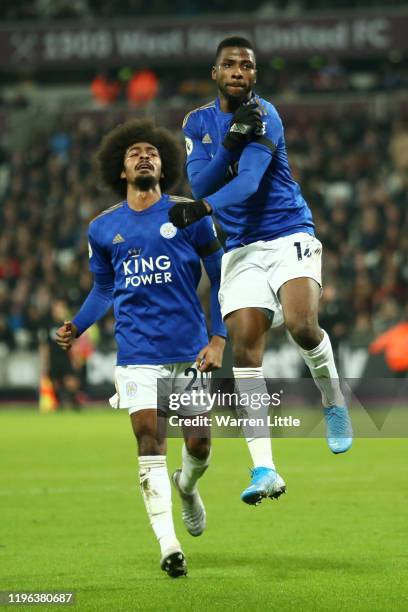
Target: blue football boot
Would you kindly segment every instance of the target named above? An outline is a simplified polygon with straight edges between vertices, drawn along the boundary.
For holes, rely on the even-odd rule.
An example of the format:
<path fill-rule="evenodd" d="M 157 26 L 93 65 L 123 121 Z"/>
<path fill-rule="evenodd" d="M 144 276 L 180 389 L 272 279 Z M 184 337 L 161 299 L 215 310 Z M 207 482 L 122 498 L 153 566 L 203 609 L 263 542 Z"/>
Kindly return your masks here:
<path fill-rule="evenodd" d="M 351 422 L 347 407 L 341 406 L 332 406 L 324 408 L 324 412 L 326 421 L 326 432 L 328 445 L 332 452 L 336 454 L 343 453 L 350 449 L 352 445 L 353 434 Z"/>
<path fill-rule="evenodd" d="M 257 505 L 265 498 L 277 499 L 281 495 L 286 492 L 286 486 L 284 480 L 277 473 L 275 469 L 264 467 L 257 467 L 251 470 L 251 483 L 249 487 L 245 489 L 241 495 L 241 500 L 250 505 Z"/>

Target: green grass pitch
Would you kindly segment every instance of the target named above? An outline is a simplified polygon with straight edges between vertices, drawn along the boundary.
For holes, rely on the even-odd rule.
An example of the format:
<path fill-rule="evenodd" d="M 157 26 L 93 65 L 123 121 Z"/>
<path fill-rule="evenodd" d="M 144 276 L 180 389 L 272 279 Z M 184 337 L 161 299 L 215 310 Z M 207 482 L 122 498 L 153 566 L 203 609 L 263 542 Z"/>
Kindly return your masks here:
<path fill-rule="evenodd" d="M 40 415 L 31 410 L 0 411 L 1 484 L 0 497 L 0 591 L 76 591 L 76 609 L 101 611 L 184 611 L 217 610 L 370 611 L 407 610 L 408 559 L 407 482 L 408 440 L 357 439 L 351 452 L 338 457 L 329 453 L 324 440 L 280 439 L 274 443 L 275 458 L 289 490 L 279 501 L 264 501 L 260 507 L 248 507 L 238 497 L 248 482 L 249 457 L 244 440 L 214 440 L 212 465 L 199 486 L 208 511 L 208 529 L 199 539 L 189 536 L 181 523 L 179 499 L 172 497 L 177 532 L 188 560 L 189 577 L 172 580 L 159 569 L 159 549 L 148 524 L 137 482 L 136 448 L 127 415 L 104 411 Z M 169 440 L 169 471 L 179 466 L 181 440 Z M 55 606 L 38 607 L 55 610 Z"/>

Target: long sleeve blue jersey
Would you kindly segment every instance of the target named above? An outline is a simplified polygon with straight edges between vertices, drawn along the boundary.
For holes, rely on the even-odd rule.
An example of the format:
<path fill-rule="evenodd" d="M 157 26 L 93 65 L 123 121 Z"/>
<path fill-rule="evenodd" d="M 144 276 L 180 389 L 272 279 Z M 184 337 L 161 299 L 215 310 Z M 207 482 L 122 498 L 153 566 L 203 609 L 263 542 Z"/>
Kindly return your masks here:
<path fill-rule="evenodd" d="M 94 274 L 95 284 L 79 312 L 73 320 L 80 333 L 101 317 L 113 302 L 115 321 L 115 335 L 118 347 L 117 365 L 160 364 L 194 361 L 198 353 L 208 342 L 205 318 L 196 290 L 201 276 L 201 259 L 211 282 L 211 335 L 226 336 L 226 330 L 223 324 L 217 297 L 219 287 L 222 250 L 217 240 L 214 225 L 208 216 L 184 232 L 176 229 L 168 220 L 168 209 L 181 199 L 173 196 L 163 195 L 161 199 L 146 210 L 138 212 L 130 208 L 125 200 L 103 212 L 89 224 L 89 244 L 90 268 Z"/>
<path fill-rule="evenodd" d="M 302 231 L 314 235 L 314 225 L 311 212 L 302 195 L 298 184 L 293 180 L 287 157 L 283 126 L 279 114 L 273 105 L 254 94 L 250 102 L 256 101 L 261 109 L 264 134 L 248 144 L 239 154 L 230 153 L 222 144 L 231 122 L 233 114 L 221 112 L 219 98 L 187 114 L 183 123 L 187 154 L 187 171 L 194 198 L 204 198 L 212 207 L 216 218 L 227 236 L 226 246 L 228 250 L 260 240 L 270 240 Z"/>

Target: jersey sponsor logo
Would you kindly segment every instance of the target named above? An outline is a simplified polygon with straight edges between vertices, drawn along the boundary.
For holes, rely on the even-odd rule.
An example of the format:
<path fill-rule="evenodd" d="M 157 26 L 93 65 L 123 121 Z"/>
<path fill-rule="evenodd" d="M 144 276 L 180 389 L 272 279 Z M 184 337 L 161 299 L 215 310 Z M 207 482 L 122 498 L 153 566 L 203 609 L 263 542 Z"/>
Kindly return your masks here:
<path fill-rule="evenodd" d="M 134 398 L 137 393 L 137 384 L 133 381 L 128 381 L 126 384 L 126 392 L 127 396 L 132 398 L 133 396 Z"/>
<path fill-rule="evenodd" d="M 119 233 L 117 234 L 116 234 L 112 241 L 112 244 L 117 244 L 125 242 L 124 238 L 122 237 L 120 233 Z"/>
<path fill-rule="evenodd" d="M 192 153 L 193 149 L 193 142 L 191 138 L 187 137 L 185 137 L 186 151 L 188 156 Z"/>
<path fill-rule="evenodd" d="M 128 254 L 129 256 L 134 258 L 135 257 L 139 257 L 141 253 L 141 248 L 132 248 L 128 250 Z"/>
<path fill-rule="evenodd" d="M 207 144 L 211 144 L 213 142 L 210 135 L 207 133 L 203 136 L 202 143 Z"/>
<path fill-rule="evenodd" d="M 168 283 L 172 282 L 172 274 L 170 270 L 171 266 L 171 259 L 166 255 L 160 255 L 157 257 L 150 257 L 146 258 L 140 257 L 136 258 L 132 257 L 131 259 L 122 262 L 124 277 L 125 275 L 125 288 L 130 286 L 135 287 L 159 284 Z"/>
<path fill-rule="evenodd" d="M 89 258 L 91 258 L 93 254 L 93 251 L 90 243 L 88 240 L 88 248 Z"/>
<path fill-rule="evenodd" d="M 177 232 L 177 228 L 171 223 L 169 222 L 165 222 L 167 223 L 162 224 L 160 228 L 160 232 L 161 236 L 167 239 L 171 239 L 175 236 Z"/>

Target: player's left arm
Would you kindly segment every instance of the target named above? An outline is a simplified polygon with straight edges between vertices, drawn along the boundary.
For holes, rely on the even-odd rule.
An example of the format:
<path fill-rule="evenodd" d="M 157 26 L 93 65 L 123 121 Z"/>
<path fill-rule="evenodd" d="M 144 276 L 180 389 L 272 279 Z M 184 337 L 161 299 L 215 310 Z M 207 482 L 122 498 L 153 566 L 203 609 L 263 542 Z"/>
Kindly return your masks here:
<path fill-rule="evenodd" d="M 185 228 L 201 219 L 207 215 L 211 215 L 215 211 L 225 209 L 236 203 L 245 201 L 256 192 L 268 166 L 272 158 L 272 152 L 266 149 L 264 145 L 260 145 L 255 143 L 250 143 L 242 153 L 239 164 L 238 175 L 218 191 L 204 199 L 198 200 L 191 203 L 176 203 L 169 211 L 169 220 L 177 227 L 181 229 Z"/>
<path fill-rule="evenodd" d="M 169 210 L 169 218 L 174 225 L 180 228 L 184 228 L 200 219 L 206 215 L 210 215 L 214 211 L 225 209 L 239 202 L 245 201 L 256 193 L 267 169 L 272 161 L 273 154 L 283 133 L 282 123 L 276 112 L 276 115 L 268 115 L 265 122 L 265 134 L 256 138 L 246 146 L 241 155 L 239 163 L 237 176 L 226 185 L 211 195 L 188 205 L 178 204 Z"/>
<path fill-rule="evenodd" d="M 225 326 L 223 322 L 218 297 L 220 286 L 221 262 L 223 250 L 218 242 L 219 249 L 211 255 L 205 256 L 202 259 L 205 269 L 210 281 L 210 303 L 211 325 L 210 335 L 211 339 L 208 345 L 201 350 L 197 357 L 197 361 L 201 372 L 221 368 L 227 333 Z"/>
<path fill-rule="evenodd" d="M 210 335 L 210 341 L 199 353 L 196 360 L 200 371 L 204 372 L 220 368 L 222 364 L 223 355 L 227 333 L 227 331 L 222 319 L 221 311 L 218 296 L 220 286 L 221 270 L 221 262 L 224 251 L 217 237 L 213 221 L 207 217 L 200 222 L 195 228 L 195 236 L 193 239 L 197 253 L 199 254 L 201 258 L 208 277 L 210 281 L 210 316 L 211 320 Z"/>
<path fill-rule="evenodd" d="M 241 156 L 238 167 L 238 174 L 229 183 L 213 194 L 205 198 L 205 202 L 210 205 L 211 209 L 216 210 L 224 209 L 239 202 L 245 201 L 256 193 L 268 167 L 272 161 L 273 155 L 283 135 L 283 128 L 281 120 L 277 112 L 273 109 L 263 116 L 264 134 L 255 137 L 244 149 Z"/>
<path fill-rule="evenodd" d="M 252 143 L 247 146 L 242 154 L 239 164 L 238 170 L 238 174 L 233 180 L 218 191 L 211 195 L 205 198 L 204 202 L 210 205 L 211 209 L 215 211 L 227 208 L 239 202 L 245 201 L 256 193 L 263 177 L 272 159 L 272 150 L 268 150 L 262 145 Z"/>
<path fill-rule="evenodd" d="M 205 148 L 199 135 L 203 130 L 203 125 L 199 126 L 200 121 L 204 123 L 204 117 L 197 113 L 189 113 L 183 123 L 183 130 L 185 137 L 187 153 L 186 168 L 192 192 L 196 199 L 203 198 L 222 187 L 224 183 L 228 168 L 238 157 L 254 131 L 258 129 L 262 130 L 261 113 L 257 103 L 239 106 L 233 117 L 228 131 L 223 141 L 216 150 L 215 155 L 211 158 Z"/>

